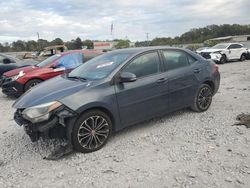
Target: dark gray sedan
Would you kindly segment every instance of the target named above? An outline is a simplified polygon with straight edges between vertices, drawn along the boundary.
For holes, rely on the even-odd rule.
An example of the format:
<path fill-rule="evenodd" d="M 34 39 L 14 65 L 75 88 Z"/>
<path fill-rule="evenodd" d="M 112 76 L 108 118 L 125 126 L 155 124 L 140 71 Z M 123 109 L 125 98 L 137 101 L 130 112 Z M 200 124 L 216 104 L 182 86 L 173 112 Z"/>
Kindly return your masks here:
<path fill-rule="evenodd" d="M 26 132 L 30 137 L 32 141 L 36 141 L 42 136 L 46 135 L 50 137 L 66 137 L 70 145 L 80 152 L 91 152 L 99 149 L 106 143 L 112 132 L 115 132 L 133 124 L 180 109 L 189 107 L 195 111 L 200 112 L 206 111 L 211 104 L 213 95 L 217 92 L 220 82 L 220 76 L 217 65 L 213 61 L 207 60 L 200 56 L 188 50 L 176 48 L 156 47 L 149 47 L 147 48 L 133 48 L 113 51 L 95 58 L 78 67 L 70 73 L 50 80 L 38 85 L 23 95 L 20 99 L 15 102 L 14 107 L 16 110 L 14 118 L 18 124 L 24 126 Z"/>
<path fill-rule="evenodd" d="M 12 56 L 6 54 L 0 53 L 0 79 L 1 77 L 5 72 L 22 67 L 33 65 L 37 64 L 38 62 L 34 60 L 21 60 Z"/>

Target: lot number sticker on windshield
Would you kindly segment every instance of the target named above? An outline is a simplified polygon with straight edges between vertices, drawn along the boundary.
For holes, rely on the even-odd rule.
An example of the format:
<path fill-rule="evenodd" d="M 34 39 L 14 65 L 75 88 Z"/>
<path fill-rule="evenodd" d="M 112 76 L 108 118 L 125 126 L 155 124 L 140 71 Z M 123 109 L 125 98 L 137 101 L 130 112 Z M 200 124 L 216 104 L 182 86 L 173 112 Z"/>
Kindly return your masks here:
<path fill-rule="evenodd" d="M 97 68 L 101 68 L 113 65 L 114 62 L 108 62 L 97 66 L 96 68 L 99 69 Z"/>

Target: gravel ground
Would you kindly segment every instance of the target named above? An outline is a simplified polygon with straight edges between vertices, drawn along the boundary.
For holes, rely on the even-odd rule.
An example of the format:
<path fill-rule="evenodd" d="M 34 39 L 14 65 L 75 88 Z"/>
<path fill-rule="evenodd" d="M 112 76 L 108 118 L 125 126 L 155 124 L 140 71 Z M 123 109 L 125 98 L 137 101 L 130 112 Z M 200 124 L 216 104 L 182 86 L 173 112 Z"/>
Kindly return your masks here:
<path fill-rule="evenodd" d="M 235 121 L 235 116 L 242 112 L 250 112 L 250 61 L 236 62 L 220 65 L 220 69 L 222 78 L 220 90 L 215 96 L 212 104 L 209 110 L 203 113 L 195 113 L 189 110 L 183 110 L 134 126 L 115 134 L 104 148 L 96 152 L 88 154 L 75 153 L 63 159 L 56 161 L 43 160 L 44 156 L 48 155 L 55 145 L 55 141 L 40 141 L 33 144 L 24 133 L 22 127 L 18 127 L 12 118 L 14 110 L 10 107 L 14 100 L 0 94 L 0 115 L 1 119 L 0 126 L 0 187 L 100 187 L 214 187 L 250 187 L 250 130 L 243 126 L 231 126 Z"/>

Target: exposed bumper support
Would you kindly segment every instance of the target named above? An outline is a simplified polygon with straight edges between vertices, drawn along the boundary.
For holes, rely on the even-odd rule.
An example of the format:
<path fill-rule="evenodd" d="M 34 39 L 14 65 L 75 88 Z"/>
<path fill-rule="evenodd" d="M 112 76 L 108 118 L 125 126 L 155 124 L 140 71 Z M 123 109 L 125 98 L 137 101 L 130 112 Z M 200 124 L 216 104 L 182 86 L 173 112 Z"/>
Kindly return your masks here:
<path fill-rule="evenodd" d="M 75 112 L 68 108 L 64 106 L 62 106 L 55 110 L 50 114 L 50 118 L 46 121 L 33 124 L 29 121 L 23 118 L 22 114 L 22 110 L 19 109 L 15 112 L 14 119 L 18 125 L 23 126 L 25 131 L 30 137 L 33 143 L 34 142 L 38 140 L 41 137 L 39 136 L 52 138 L 57 137 L 62 137 L 66 136 L 67 139 L 67 137 L 66 130 L 67 132 L 66 126 L 67 128 L 67 120 L 77 115 L 76 112 Z"/>

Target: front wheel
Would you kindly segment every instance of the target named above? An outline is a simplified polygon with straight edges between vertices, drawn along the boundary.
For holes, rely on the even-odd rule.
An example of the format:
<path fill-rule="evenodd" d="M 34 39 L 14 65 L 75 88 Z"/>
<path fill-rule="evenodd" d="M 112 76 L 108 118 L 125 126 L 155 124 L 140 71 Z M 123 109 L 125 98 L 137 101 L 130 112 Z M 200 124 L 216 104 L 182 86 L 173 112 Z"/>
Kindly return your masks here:
<path fill-rule="evenodd" d="M 223 64 L 227 62 L 227 58 L 226 55 L 223 54 L 220 60 L 220 63 Z"/>
<path fill-rule="evenodd" d="M 42 82 L 42 80 L 38 79 L 33 79 L 31 80 L 26 83 L 24 88 L 25 92 L 28 91 L 28 90 Z"/>
<path fill-rule="evenodd" d="M 191 106 L 192 110 L 196 111 L 197 112 L 201 112 L 205 111 L 210 107 L 212 100 L 213 92 L 211 88 L 208 84 L 202 84 L 198 90 L 194 99 L 193 105 Z"/>
<path fill-rule="evenodd" d="M 101 149 L 106 143 L 111 134 L 112 128 L 112 123 L 108 115 L 101 111 L 97 110 L 93 110 L 85 113 L 77 120 L 72 130 L 72 143 L 75 149 L 80 152 L 85 153 L 87 153 L 95 151 Z"/>
<path fill-rule="evenodd" d="M 240 61 L 245 61 L 246 59 L 246 55 L 244 54 L 242 54 L 240 58 Z"/>

